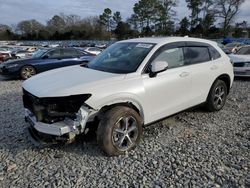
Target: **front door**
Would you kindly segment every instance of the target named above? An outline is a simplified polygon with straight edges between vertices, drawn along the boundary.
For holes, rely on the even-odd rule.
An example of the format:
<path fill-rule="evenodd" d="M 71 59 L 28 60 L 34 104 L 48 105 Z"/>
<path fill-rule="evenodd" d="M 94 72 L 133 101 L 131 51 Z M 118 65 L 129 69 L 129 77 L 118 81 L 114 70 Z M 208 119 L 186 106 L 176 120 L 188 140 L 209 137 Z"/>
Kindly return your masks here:
<path fill-rule="evenodd" d="M 147 105 L 144 112 L 146 118 L 144 123 L 149 123 L 160 119 L 173 114 L 190 107 L 191 91 L 191 78 L 189 70 L 188 72 L 188 67 L 184 66 L 184 56 L 183 47 L 180 45 L 175 45 L 167 45 L 158 50 L 151 61 L 151 62 L 158 61 L 166 61 L 169 65 L 167 70 L 163 72 L 159 73 L 154 77 L 150 78 L 149 74 L 146 73 L 142 75 L 143 82 L 145 90 L 146 99 L 151 100 L 146 103 Z"/>

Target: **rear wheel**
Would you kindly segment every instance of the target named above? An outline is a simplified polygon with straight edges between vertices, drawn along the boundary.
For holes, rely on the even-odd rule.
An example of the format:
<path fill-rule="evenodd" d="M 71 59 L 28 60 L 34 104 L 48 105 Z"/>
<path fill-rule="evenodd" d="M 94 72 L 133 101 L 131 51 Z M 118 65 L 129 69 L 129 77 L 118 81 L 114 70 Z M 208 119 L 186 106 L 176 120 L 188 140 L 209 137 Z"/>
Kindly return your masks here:
<path fill-rule="evenodd" d="M 142 122 L 141 118 L 138 113 L 134 110 L 128 107 L 124 107 L 120 106 L 121 107 L 115 107 L 105 113 L 103 117 L 100 121 L 97 132 L 97 140 L 99 144 L 106 153 L 111 156 L 124 154 L 127 151 L 134 149 L 139 142 L 142 134 Z"/>
<path fill-rule="evenodd" d="M 222 109 L 225 104 L 227 97 L 228 90 L 227 86 L 225 82 L 221 80 L 220 80 L 215 81 L 215 82 L 210 90 L 207 100 L 206 105 L 207 109 L 212 112 L 214 111 L 218 111 Z"/>
<path fill-rule="evenodd" d="M 23 67 L 22 67 L 20 71 L 20 75 L 23 80 L 25 80 L 35 75 L 36 73 L 36 71 L 34 67 L 30 66 L 25 66 Z"/>

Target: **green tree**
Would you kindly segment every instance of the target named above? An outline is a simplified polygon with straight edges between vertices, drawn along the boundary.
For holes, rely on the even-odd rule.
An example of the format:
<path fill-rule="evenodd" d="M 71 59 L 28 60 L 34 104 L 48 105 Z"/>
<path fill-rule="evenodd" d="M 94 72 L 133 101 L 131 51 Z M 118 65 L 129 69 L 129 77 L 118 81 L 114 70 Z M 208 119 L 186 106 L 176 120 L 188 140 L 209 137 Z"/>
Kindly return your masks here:
<path fill-rule="evenodd" d="M 118 23 L 122 21 L 121 13 L 118 11 L 116 12 L 114 12 L 112 19 L 113 24 L 112 24 L 114 28 L 117 27 Z"/>
<path fill-rule="evenodd" d="M 235 23 L 235 31 L 233 36 L 236 37 L 244 37 L 246 34 L 248 27 L 247 21 L 242 21 L 244 22 L 239 22 Z"/>
<path fill-rule="evenodd" d="M 128 18 L 127 23 L 129 23 L 129 24 L 133 30 L 138 30 L 139 29 L 138 25 L 139 19 L 137 15 L 136 14 L 132 14 L 130 18 Z"/>
<path fill-rule="evenodd" d="M 44 28 L 44 26 L 40 23 L 37 21 L 33 19 L 34 20 L 26 20 L 22 21 L 17 24 L 17 28 L 18 32 L 20 32 L 24 38 L 31 39 L 38 39 L 38 35 L 39 31 L 43 30 Z"/>
<path fill-rule="evenodd" d="M 105 9 L 104 10 L 103 14 L 99 16 L 100 22 L 102 24 L 106 27 L 107 31 L 109 31 L 110 33 L 111 29 L 112 13 L 111 9 L 107 8 Z"/>
<path fill-rule="evenodd" d="M 199 15 L 201 11 L 201 7 L 203 3 L 202 0 L 186 0 L 188 9 L 192 10 L 191 11 L 190 20 L 191 18 L 191 29 L 195 28 L 199 23 L 200 22 L 200 18 Z"/>
<path fill-rule="evenodd" d="M 210 32 L 209 31 L 210 29 L 213 25 L 215 21 L 215 18 L 213 14 L 208 14 L 210 13 L 206 14 L 204 18 L 201 23 L 203 31 L 203 34 L 206 36 L 208 36 Z"/>
<path fill-rule="evenodd" d="M 230 30 L 231 25 L 235 17 L 239 11 L 240 5 L 245 1 L 243 0 L 217 0 L 215 4 L 215 12 L 216 16 L 222 19 L 221 26 L 222 24 L 222 31 L 224 36 L 227 36 Z"/>
<path fill-rule="evenodd" d="M 177 6 L 177 0 L 158 0 L 157 3 L 156 8 L 155 6 L 156 12 L 155 10 L 156 16 L 155 20 L 156 22 L 156 29 L 158 32 L 158 34 L 170 34 L 172 25 L 172 20 L 176 13 L 173 9 L 173 8 Z"/>
<path fill-rule="evenodd" d="M 135 17 L 138 19 L 139 25 L 142 31 L 145 26 L 146 30 L 148 30 L 153 22 L 154 22 L 156 16 L 155 7 L 157 4 L 157 0 L 141 0 L 137 3 L 135 3 L 134 8 L 133 7 Z"/>
<path fill-rule="evenodd" d="M 54 15 L 47 23 L 47 28 L 49 32 L 50 32 L 53 37 L 53 39 L 57 39 L 58 38 L 59 40 L 60 36 L 59 38 L 60 33 L 64 33 L 65 31 L 66 25 L 65 21 L 62 17 L 58 15 Z"/>
<path fill-rule="evenodd" d="M 182 35 L 183 36 L 188 35 L 190 31 L 189 32 L 190 24 L 190 23 L 187 17 L 184 17 L 180 22 L 179 24 L 180 26 L 178 33 Z"/>
<path fill-rule="evenodd" d="M 201 23 L 203 31 L 203 35 L 207 36 L 209 35 L 209 31 L 212 26 L 214 25 L 215 19 L 214 7 L 213 6 L 215 0 L 202 0 L 203 4 L 202 10 L 203 14 L 203 15 Z"/>
<path fill-rule="evenodd" d="M 114 32 L 119 40 L 129 38 L 130 35 L 132 31 L 131 32 L 130 25 L 128 23 L 120 21 L 117 25 L 117 26 Z"/>
<path fill-rule="evenodd" d="M 11 40 L 12 38 L 13 36 L 14 38 L 14 33 L 12 31 L 11 27 L 7 26 L 9 25 L 0 24 L 0 40 Z"/>

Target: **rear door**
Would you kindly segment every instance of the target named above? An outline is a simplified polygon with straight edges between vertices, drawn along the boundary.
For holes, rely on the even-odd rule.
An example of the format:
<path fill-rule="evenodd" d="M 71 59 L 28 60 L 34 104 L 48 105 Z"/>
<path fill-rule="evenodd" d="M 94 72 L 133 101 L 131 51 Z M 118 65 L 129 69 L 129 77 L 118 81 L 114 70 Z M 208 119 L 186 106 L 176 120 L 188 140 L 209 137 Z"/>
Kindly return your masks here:
<path fill-rule="evenodd" d="M 191 79 L 192 85 L 191 100 L 192 106 L 205 102 L 211 86 L 216 78 L 218 74 L 220 63 L 218 62 L 218 58 L 216 59 L 212 57 L 211 49 L 212 49 L 216 50 L 211 46 L 207 44 L 198 42 L 186 42 L 186 47 L 184 48 L 185 66 L 187 66 L 190 72 Z"/>
<path fill-rule="evenodd" d="M 60 66 L 70 66 L 74 65 L 81 64 L 80 54 L 76 49 L 70 48 L 66 48 L 61 50 L 62 56 L 62 60 Z"/>
<path fill-rule="evenodd" d="M 41 72 L 49 70 L 63 67 L 68 66 L 76 65 L 81 63 L 79 59 L 79 56 L 76 50 L 74 49 L 54 49 L 43 55 L 47 57 L 47 58 L 42 60 L 42 63 L 40 63 L 40 68 Z"/>

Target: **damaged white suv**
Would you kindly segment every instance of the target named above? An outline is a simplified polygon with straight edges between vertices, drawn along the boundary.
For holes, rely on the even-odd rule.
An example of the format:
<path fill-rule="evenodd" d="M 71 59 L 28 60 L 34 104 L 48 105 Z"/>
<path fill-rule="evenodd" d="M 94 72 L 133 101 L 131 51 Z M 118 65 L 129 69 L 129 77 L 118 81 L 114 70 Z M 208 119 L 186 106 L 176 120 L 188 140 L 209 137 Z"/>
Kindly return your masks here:
<path fill-rule="evenodd" d="M 142 134 L 142 127 L 166 117 L 194 106 L 204 103 L 209 111 L 219 111 L 224 105 L 233 81 L 233 69 L 230 60 L 214 42 L 195 38 L 170 37 L 168 38 L 142 38 L 117 42 L 108 48 L 88 64 L 57 69 L 40 74 L 29 79 L 23 83 L 23 99 L 25 111 L 25 118 L 30 124 L 28 129 L 34 140 L 44 143 L 52 141 L 63 141 L 70 142 L 79 134 L 85 134 L 94 124 L 88 122 L 94 122 L 98 124 L 97 133 L 97 141 L 105 152 L 110 155 L 119 155 L 136 147 Z"/>

